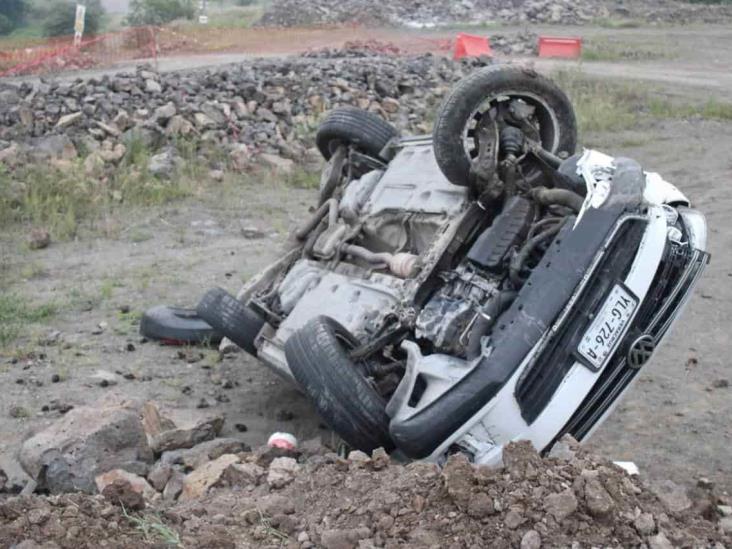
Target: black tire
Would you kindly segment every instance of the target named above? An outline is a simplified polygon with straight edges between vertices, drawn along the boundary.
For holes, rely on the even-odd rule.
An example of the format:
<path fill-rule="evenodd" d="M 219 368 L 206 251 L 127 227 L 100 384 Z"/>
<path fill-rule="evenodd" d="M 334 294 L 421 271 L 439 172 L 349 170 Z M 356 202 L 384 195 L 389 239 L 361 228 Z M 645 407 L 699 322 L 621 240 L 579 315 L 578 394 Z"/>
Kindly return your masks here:
<path fill-rule="evenodd" d="M 222 340 L 222 336 L 200 317 L 194 309 L 177 308 L 162 305 L 151 308 L 144 313 L 140 322 L 140 334 L 147 338 L 174 345 L 197 344 L 215 344 Z"/>
<path fill-rule="evenodd" d="M 254 343 L 257 336 L 266 323 L 254 310 L 242 303 L 232 295 L 220 288 L 213 288 L 206 292 L 197 307 L 197 314 L 212 326 L 221 335 L 228 338 L 248 353 L 256 357 L 257 350 Z"/>
<path fill-rule="evenodd" d="M 381 159 L 380 153 L 390 140 L 398 135 L 397 130 L 389 123 L 373 113 L 353 107 L 340 107 L 329 112 L 319 127 L 316 136 L 316 145 L 325 159 L 329 160 L 333 153 L 339 145 L 346 144 L 354 147 L 360 152 L 372 157 Z"/>
<path fill-rule="evenodd" d="M 348 351 L 360 343 L 342 326 L 330 317 L 320 316 L 311 320 L 288 339 L 285 346 L 285 352 L 288 364 L 295 378 L 313 403 L 322 419 L 349 445 L 368 453 L 380 447 L 390 451 L 394 446 L 389 434 L 389 418 L 386 412 L 386 402 L 361 373 L 358 367 L 349 357 Z"/>
<path fill-rule="evenodd" d="M 461 80 L 446 97 L 439 110 L 433 132 L 433 144 L 437 162 L 446 178 L 455 185 L 466 186 L 470 185 L 470 156 L 465 146 L 464 133 L 476 109 L 490 99 L 504 95 L 524 98 L 526 102 L 537 106 L 536 114 L 540 124 L 542 145 L 547 150 L 557 155 L 573 155 L 577 141 L 577 128 L 574 110 L 566 94 L 550 80 L 528 69 L 513 66 L 497 65 L 482 68 Z M 537 169 L 526 179 L 533 184 L 540 175 Z"/>

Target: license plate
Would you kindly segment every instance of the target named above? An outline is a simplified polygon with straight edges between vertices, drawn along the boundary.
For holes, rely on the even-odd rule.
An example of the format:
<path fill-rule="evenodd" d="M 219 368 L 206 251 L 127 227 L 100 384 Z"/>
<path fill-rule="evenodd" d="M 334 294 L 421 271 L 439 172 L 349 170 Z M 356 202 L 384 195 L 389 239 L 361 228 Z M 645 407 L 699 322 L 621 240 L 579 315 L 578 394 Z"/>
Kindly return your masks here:
<path fill-rule="evenodd" d="M 618 283 L 613 289 L 580 342 L 577 351 L 595 369 L 601 369 L 606 360 L 615 348 L 638 304 L 638 299 Z"/>

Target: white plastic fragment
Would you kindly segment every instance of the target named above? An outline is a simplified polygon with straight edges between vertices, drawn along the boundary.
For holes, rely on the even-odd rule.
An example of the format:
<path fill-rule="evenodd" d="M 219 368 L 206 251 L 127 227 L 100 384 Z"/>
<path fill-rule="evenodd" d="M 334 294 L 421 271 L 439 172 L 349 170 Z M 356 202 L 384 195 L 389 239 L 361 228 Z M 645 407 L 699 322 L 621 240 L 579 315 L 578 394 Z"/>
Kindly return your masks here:
<path fill-rule="evenodd" d="M 627 461 L 614 461 L 613 463 L 627 472 L 629 475 L 634 476 L 639 474 L 639 469 L 635 463 Z"/>
<path fill-rule="evenodd" d="M 275 432 L 269 437 L 267 445 L 270 447 L 284 449 L 289 450 L 293 450 L 297 448 L 298 442 L 295 436 L 289 433 L 279 432 Z"/>

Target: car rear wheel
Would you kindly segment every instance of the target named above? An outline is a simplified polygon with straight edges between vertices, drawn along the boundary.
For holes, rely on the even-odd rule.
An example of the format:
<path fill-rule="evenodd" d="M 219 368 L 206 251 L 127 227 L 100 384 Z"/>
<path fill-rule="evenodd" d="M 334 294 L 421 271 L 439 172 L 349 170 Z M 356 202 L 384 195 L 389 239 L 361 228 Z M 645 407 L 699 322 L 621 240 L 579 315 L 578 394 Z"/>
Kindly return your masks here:
<path fill-rule="evenodd" d="M 358 340 L 336 321 L 328 317 L 320 316 L 311 320 L 289 338 L 285 346 L 286 359 L 293 375 L 304 391 L 310 398 L 322 419 L 350 446 L 369 453 L 380 447 L 389 450 L 393 449 L 393 443 L 389 435 L 389 418 L 386 412 L 386 402 L 369 379 L 362 364 L 353 361 L 348 354 L 359 345 Z"/>
<path fill-rule="evenodd" d="M 329 112 L 321 124 L 316 135 L 316 145 L 325 159 L 329 160 L 340 145 L 350 145 L 363 154 L 380 159 L 380 154 L 389 141 L 398 135 L 397 129 L 374 113 L 353 107 L 340 107 Z"/>
<path fill-rule="evenodd" d="M 255 356 L 257 351 L 254 343 L 256 338 L 266 322 L 252 309 L 221 288 L 213 288 L 208 291 L 200 301 L 196 309 L 199 316 L 209 324 L 220 334 L 228 338 L 248 353 Z"/>
<path fill-rule="evenodd" d="M 502 123 L 529 130 L 544 149 L 564 159 L 574 153 L 577 140 L 577 126 L 573 107 L 564 92 L 550 80 L 530 70 L 516 66 L 497 65 L 483 68 L 462 79 L 452 90 L 443 102 L 438 113 L 433 132 L 433 144 L 437 163 L 448 180 L 457 186 L 469 186 L 471 182 L 471 162 L 478 156 L 478 125 L 484 116 L 499 117 Z M 528 157 L 522 170 L 528 184 L 536 184 L 542 174 L 533 157 Z M 527 124 L 511 118 L 517 111 L 515 107 L 533 109 L 533 114 L 524 119 Z"/>

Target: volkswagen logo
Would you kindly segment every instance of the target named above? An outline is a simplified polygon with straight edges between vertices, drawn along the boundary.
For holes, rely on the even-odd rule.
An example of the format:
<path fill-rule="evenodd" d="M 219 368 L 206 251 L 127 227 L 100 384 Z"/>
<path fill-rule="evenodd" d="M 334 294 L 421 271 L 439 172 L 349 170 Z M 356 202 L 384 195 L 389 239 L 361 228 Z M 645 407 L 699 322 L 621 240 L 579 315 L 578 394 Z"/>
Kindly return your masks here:
<path fill-rule="evenodd" d="M 648 362 L 655 350 L 655 341 L 653 337 L 647 334 L 639 337 L 632 343 L 628 351 L 627 358 L 628 367 L 635 369 L 639 369 Z"/>

